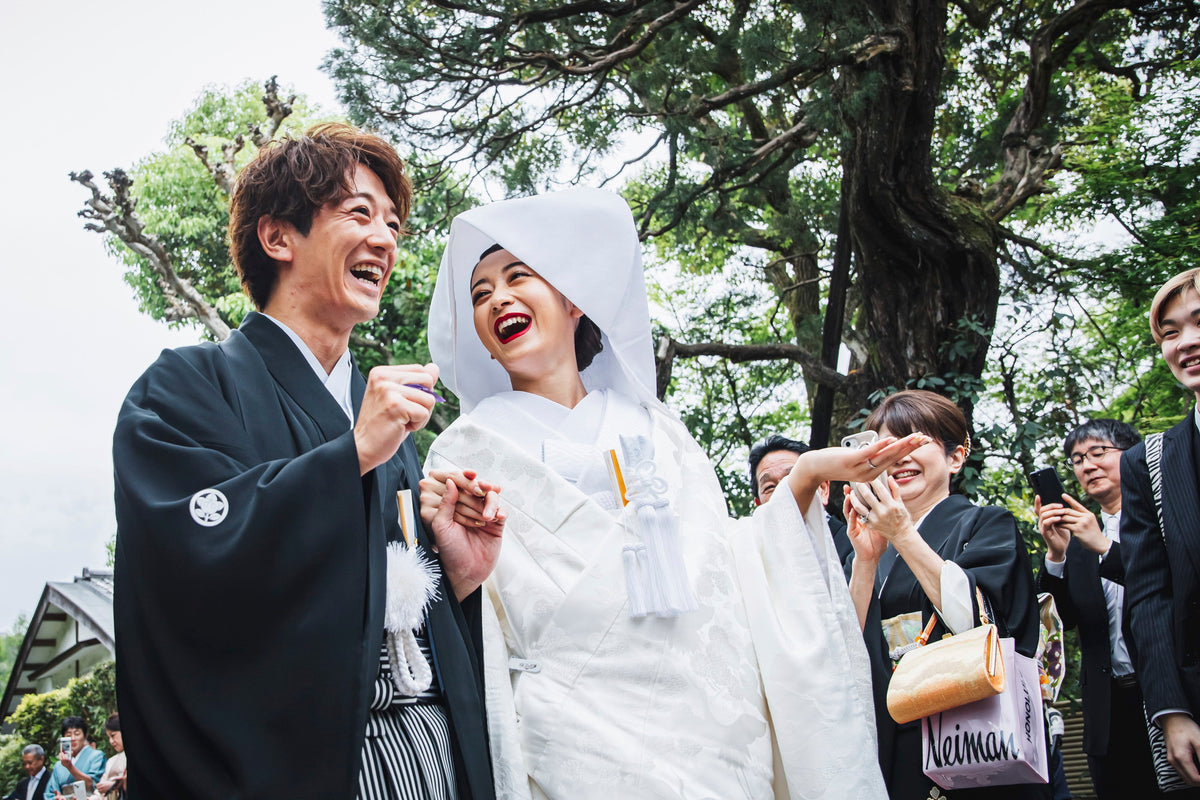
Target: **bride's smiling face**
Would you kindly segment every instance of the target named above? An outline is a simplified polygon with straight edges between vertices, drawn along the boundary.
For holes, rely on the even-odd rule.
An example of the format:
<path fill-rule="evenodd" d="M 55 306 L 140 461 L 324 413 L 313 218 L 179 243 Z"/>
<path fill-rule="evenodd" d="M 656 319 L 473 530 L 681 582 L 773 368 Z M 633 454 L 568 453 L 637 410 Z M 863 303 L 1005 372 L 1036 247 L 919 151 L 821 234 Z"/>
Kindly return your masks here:
<path fill-rule="evenodd" d="M 510 375 L 526 378 L 544 377 L 560 369 L 576 370 L 574 339 L 576 326 L 582 312 L 532 269 L 506 250 L 502 249 L 486 254 L 472 272 L 470 287 L 475 331 L 483 345 Z"/>

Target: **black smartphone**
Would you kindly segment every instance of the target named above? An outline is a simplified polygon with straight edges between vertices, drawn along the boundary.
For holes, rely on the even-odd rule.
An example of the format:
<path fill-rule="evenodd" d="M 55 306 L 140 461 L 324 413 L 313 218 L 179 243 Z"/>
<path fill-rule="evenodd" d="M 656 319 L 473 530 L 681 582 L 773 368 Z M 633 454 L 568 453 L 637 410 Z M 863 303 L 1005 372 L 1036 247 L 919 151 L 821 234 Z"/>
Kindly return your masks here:
<path fill-rule="evenodd" d="M 1053 468 L 1048 467 L 1029 473 L 1028 477 L 1030 484 L 1040 499 L 1043 506 L 1053 503 L 1063 504 L 1062 496 L 1066 493 L 1064 487 L 1057 473 Z"/>

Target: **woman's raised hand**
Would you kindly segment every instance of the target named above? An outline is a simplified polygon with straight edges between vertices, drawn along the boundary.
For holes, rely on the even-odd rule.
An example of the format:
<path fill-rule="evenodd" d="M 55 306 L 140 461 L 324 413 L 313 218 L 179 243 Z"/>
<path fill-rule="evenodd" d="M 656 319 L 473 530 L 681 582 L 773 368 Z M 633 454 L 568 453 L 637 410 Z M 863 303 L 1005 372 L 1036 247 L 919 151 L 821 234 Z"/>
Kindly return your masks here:
<path fill-rule="evenodd" d="M 870 481 L 917 449 L 932 440 L 926 434 L 915 432 L 902 438 L 886 437 L 864 447 L 858 449 L 836 446 L 810 450 L 799 456 L 788 477 L 789 485 L 800 508 L 807 508 L 820 483 L 827 480 L 838 480 L 864 483 Z"/>
<path fill-rule="evenodd" d="M 847 523 L 847 535 L 850 540 L 857 560 L 874 565 L 878 562 L 888 545 L 888 541 L 870 528 L 858 513 L 851 501 L 852 489 L 847 484 L 844 488 L 845 495 L 843 510 Z"/>

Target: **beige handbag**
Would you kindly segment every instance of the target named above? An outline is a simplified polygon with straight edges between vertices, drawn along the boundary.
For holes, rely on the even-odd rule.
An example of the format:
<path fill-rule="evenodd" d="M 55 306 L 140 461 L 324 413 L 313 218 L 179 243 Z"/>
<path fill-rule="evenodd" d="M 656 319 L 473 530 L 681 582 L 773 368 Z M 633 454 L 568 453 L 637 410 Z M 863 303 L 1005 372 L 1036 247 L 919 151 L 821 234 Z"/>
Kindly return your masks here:
<path fill-rule="evenodd" d="M 1000 639 L 996 625 L 988 622 L 982 601 L 979 605 L 983 624 L 968 631 L 946 637 L 932 644 L 925 644 L 937 620 L 935 615 L 917 641 L 919 646 L 904 653 L 891 677 L 887 697 L 888 711 L 895 721 L 901 724 L 996 695 L 1005 690 L 1004 662 L 1000 650 Z"/>

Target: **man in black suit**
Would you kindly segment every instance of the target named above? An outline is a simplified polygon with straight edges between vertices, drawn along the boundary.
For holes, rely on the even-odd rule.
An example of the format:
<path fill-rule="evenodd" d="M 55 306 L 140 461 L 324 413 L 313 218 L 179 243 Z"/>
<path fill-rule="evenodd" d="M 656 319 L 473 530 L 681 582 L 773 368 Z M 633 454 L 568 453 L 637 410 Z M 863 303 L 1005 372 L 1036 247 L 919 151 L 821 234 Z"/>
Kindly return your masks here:
<path fill-rule="evenodd" d="M 1119 532 L 1121 510 L 1120 454 L 1142 440 L 1133 426 L 1111 419 L 1094 419 L 1070 431 L 1063 444 L 1067 460 L 1084 492 L 1101 506 L 1100 520 L 1072 496 L 1064 495 L 1061 502 L 1034 506 L 1039 518 L 1039 530 L 1047 546 L 1044 568 L 1038 576 L 1038 590 L 1052 593 L 1066 629 L 1077 629 L 1082 649 L 1081 682 L 1084 719 L 1083 746 L 1099 798 L 1159 797 L 1143 716 L 1142 697 L 1122 630 L 1124 579 Z"/>
<path fill-rule="evenodd" d="M 1185 419 L 1159 437 L 1151 437 L 1122 455 L 1121 466 L 1124 512 L 1121 525 L 1122 555 L 1126 570 L 1126 619 L 1148 714 L 1164 731 L 1168 760 L 1187 784 L 1200 787 L 1200 610 L 1200 493 L 1196 490 L 1200 471 L 1200 419 L 1193 408 Z M 1171 278 L 1158 292 L 1150 307 L 1151 332 L 1175 378 L 1200 402 L 1200 269 L 1193 269 Z M 1157 460 L 1161 479 L 1152 481 L 1151 470 Z M 1156 502 L 1156 484 L 1162 501 Z"/>
<path fill-rule="evenodd" d="M 43 748 L 36 744 L 30 744 L 22 749 L 22 765 L 28 777 L 19 780 L 12 792 L 2 800 L 41 800 L 45 793 L 50 777 L 50 771 L 45 768 L 45 754 Z"/>

